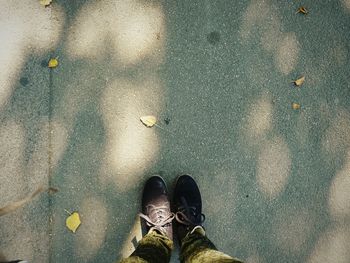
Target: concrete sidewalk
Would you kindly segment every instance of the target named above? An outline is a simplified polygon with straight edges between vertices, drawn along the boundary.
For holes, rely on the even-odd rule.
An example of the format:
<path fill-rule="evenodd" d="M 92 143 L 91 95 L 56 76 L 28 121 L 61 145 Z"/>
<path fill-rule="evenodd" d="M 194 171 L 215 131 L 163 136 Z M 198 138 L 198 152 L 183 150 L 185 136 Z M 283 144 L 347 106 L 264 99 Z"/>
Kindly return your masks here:
<path fill-rule="evenodd" d="M 112 262 L 129 255 L 140 238 L 138 215 L 143 184 L 150 175 L 161 174 L 171 188 L 178 174 L 189 173 L 198 181 L 202 192 L 207 234 L 219 249 L 246 262 L 350 262 L 350 91 L 349 86 L 350 0 L 336 0 L 289 2 L 261 0 L 239 1 L 157 1 L 135 0 L 81 1 L 55 0 L 46 8 L 33 0 L 0 1 L 0 165 L 0 207 L 28 196 L 40 186 L 58 188 L 58 193 L 44 193 L 22 208 L 0 218 L 0 261 L 22 258 L 37 263 L 92 262 Z M 82 224 L 74 235 L 65 227 L 66 211 L 80 213 Z M 142 115 L 155 115 L 159 125 L 148 129 L 138 120 Z M 58 57 L 59 66 L 53 70 L 46 67 L 49 57 Z M 301 76 L 307 77 L 299 89 L 291 82 Z M 305 6 L 309 12 L 306 16 L 296 12 L 300 6 Z M 292 110 L 292 103 L 301 104 L 300 110 Z M 177 247 L 171 262 L 178 262 Z"/>

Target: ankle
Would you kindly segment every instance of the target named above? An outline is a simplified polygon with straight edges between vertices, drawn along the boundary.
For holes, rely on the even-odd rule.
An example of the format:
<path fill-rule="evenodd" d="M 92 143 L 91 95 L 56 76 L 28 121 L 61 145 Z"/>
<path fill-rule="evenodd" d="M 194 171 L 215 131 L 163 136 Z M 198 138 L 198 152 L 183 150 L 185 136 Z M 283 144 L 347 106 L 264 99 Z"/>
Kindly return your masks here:
<path fill-rule="evenodd" d="M 206 236 L 205 229 L 204 230 L 203 226 L 197 225 L 199 226 L 195 226 L 189 233 L 190 234 L 197 233 L 203 236 Z"/>

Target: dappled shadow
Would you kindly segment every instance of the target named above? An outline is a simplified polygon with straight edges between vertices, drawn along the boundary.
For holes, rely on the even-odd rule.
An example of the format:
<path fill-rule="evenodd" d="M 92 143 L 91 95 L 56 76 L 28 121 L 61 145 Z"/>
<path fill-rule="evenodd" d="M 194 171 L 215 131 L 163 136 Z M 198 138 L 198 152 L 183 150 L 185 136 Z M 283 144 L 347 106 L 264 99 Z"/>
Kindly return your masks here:
<path fill-rule="evenodd" d="M 33 5 L 32 1 L 27 0 L 25 1 L 13 1 L 9 2 L 3 1 L 0 13 L 2 20 L 0 26 L 0 32 L 2 39 L 2 46 L 0 52 L 1 61 L 0 72 L 0 81 L 1 85 L 0 94 L 0 107 L 2 108 L 11 96 L 13 89 L 18 81 L 20 73 L 24 65 L 31 54 L 40 54 L 53 48 L 57 43 L 59 39 L 62 27 L 63 16 L 62 11 L 58 6 L 56 9 L 44 9 L 39 5 Z M 55 23 L 51 23 L 50 19 L 56 20 Z"/>
<path fill-rule="evenodd" d="M 100 60 L 104 57 L 110 57 L 119 66 L 131 66 L 137 64 L 143 59 L 151 57 L 152 61 L 158 63 L 162 62 L 164 51 L 163 47 L 165 38 L 164 37 L 164 15 L 159 4 L 155 3 L 132 0 L 132 1 L 91 2 L 86 4 L 80 9 L 68 31 L 67 51 L 70 57 L 75 58 L 79 58 L 96 59 Z"/>
<path fill-rule="evenodd" d="M 348 13 L 350 10 L 350 1 L 348 0 L 339 0 L 341 1 L 343 6 L 346 10 Z"/>
<path fill-rule="evenodd" d="M 41 186 L 48 187 L 48 112 L 49 71 L 41 66 L 42 59 L 47 60 L 49 50 L 56 45 L 61 35 L 63 14 L 60 8 L 54 10 L 44 9 L 39 5 L 33 5 L 33 1 L 3 1 L 1 11 L 0 34 L 2 41 L 0 55 L 1 64 L 0 68 L 0 119 L 1 127 L 0 131 L 1 143 L 0 157 L 1 161 L 0 190 L 0 207 L 22 199 L 36 190 Z M 48 260 L 49 252 L 49 196 L 44 192 L 40 197 L 35 198 L 32 203 L 10 214 L 0 218 L 0 251 L 8 261 L 22 258 L 38 262 L 44 262 Z M 57 19 L 56 23 L 51 23 L 50 18 Z"/>
<path fill-rule="evenodd" d="M 271 1 L 227 2 L 184 3 L 149 1 L 58 1 L 50 7 L 42 10 L 27 1 L 17 5 L 6 3 L 6 19 L 0 23 L 0 36 L 7 36 L 0 58 L 4 63 L 0 74 L 1 92 L 0 162 L 2 167 L 0 205 L 25 197 L 39 185 L 52 185 L 60 190 L 50 197 L 45 193 L 25 207 L 0 219 L 0 252 L 8 259 L 22 257 L 35 262 L 47 262 L 50 254 L 50 262 L 108 262 L 130 254 L 140 236 L 138 214 L 141 188 L 148 175 L 160 173 L 170 185 L 178 174 L 189 173 L 196 177 L 202 192 L 207 233 L 219 249 L 250 262 L 305 262 L 332 261 L 348 262 L 348 237 L 349 201 L 348 189 L 350 113 L 348 81 L 348 17 L 346 0 L 309 5 L 310 15 L 304 16 L 294 13 L 298 7 L 295 3 L 276 3 Z M 75 235 L 64 228 L 67 212 L 79 211 L 83 223 Z M 146 128 L 139 120 L 140 115 L 156 115 L 160 127 Z M 51 71 L 45 67 L 51 51 L 59 58 L 60 66 Z M 291 81 L 303 74 L 307 77 L 301 89 L 292 88 Z M 291 102 L 301 103 L 301 111 L 291 110 Z M 320 34 L 321 29 L 333 34 Z M 35 18 L 29 24 L 27 16 Z"/>
<path fill-rule="evenodd" d="M 344 61 L 347 51 L 342 48 L 349 39 L 335 35 L 332 41 L 319 38 L 319 32 L 314 32 L 311 24 L 316 22 L 321 28 L 325 17 L 319 14 L 329 14 L 329 9 L 340 10 L 336 3 L 316 7 L 312 5 L 308 6 L 318 17 L 296 15 L 297 5 L 290 3 L 273 4 L 269 1 L 251 1 L 248 5 L 240 3 L 234 5 L 207 3 L 201 7 L 194 2 L 185 7 L 168 4 L 166 9 L 170 10 L 167 16 L 169 37 L 167 55 L 167 103 L 166 114 L 173 118 L 168 127 L 182 135 L 163 139 L 159 168 L 173 173 L 191 172 L 199 182 L 203 193 L 207 232 L 218 247 L 250 262 L 304 262 L 309 258 L 319 237 L 331 225 L 327 197 L 332 178 L 344 162 L 343 152 L 347 147 L 347 119 L 344 107 L 350 108 L 343 98 L 348 98 L 345 69 L 348 63 Z M 307 79 L 306 84 L 300 89 L 293 88 L 289 83 L 304 73 Z M 206 44 L 207 37 L 210 32 L 220 32 L 220 42 Z M 345 14 L 341 13 L 325 26 L 328 30 L 341 20 L 347 21 Z M 332 44 L 332 58 L 325 59 L 321 50 L 327 49 Z M 302 111 L 293 111 L 290 104 L 295 101 L 301 103 Z M 203 16 L 190 19 L 194 10 Z M 333 140 L 342 146 L 332 147 Z M 329 76 L 334 83 L 324 79 Z"/>
<path fill-rule="evenodd" d="M 273 56 L 273 60 L 276 67 L 280 72 L 286 75 L 290 74 L 294 69 L 298 61 L 300 46 L 296 34 L 292 32 L 284 32 L 282 18 L 277 7 L 268 1 L 250 1 L 250 2 L 243 14 L 242 22 L 239 29 L 240 39 L 243 44 L 257 40 L 257 34 L 260 39 L 260 44 L 265 51 Z"/>
<path fill-rule="evenodd" d="M 149 72 L 147 77 L 141 76 L 135 76 L 132 80 L 128 79 L 117 79 L 107 87 L 101 99 L 101 106 L 104 123 L 107 129 L 107 138 L 108 142 L 106 145 L 104 163 L 101 168 L 100 177 L 102 184 L 114 183 L 117 187 L 119 191 L 126 191 L 142 177 L 145 170 L 149 168 L 157 157 L 160 146 L 158 141 L 157 130 L 153 129 L 146 129 L 139 120 L 140 116 L 152 114 L 158 116 L 162 108 L 162 86 L 156 74 Z"/>
<path fill-rule="evenodd" d="M 74 258 L 79 262 L 91 262 L 116 260 L 123 252 L 136 213 L 139 209 L 138 202 L 140 189 L 145 176 L 157 157 L 159 146 L 157 135 L 157 130 L 145 128 L 139 120 L 139 116 L 151 114 L 158 115 L 162 110 L 163 85 L 156 72 L 163 59 L 165 36 L 162 8 L 157 2 L 149 3 L 141 1 L 112 1 L 107 3 L 99 2 L 87 2 L 74 12 L 74 16 L 66 27 L 66 33 L 57 49 L 62 50 L 61 65 L 55 72 L 52 97 L 53 105 L 52 119 L 61 124 L 62 129 L 68 138 L 66 149 L 53 174 L 51 183 L 61 188 L 60 192 L 52 200 L 54 221 L 51 258 L 53 262 Z M 70 235 L 63 225 L 66 215 L 64 209 L 71 211 L 78 210 L 81 214 L 83 224 L 76 236 Z M 70 2 L 61 1 L 65 10 L 71 7 Z"/>

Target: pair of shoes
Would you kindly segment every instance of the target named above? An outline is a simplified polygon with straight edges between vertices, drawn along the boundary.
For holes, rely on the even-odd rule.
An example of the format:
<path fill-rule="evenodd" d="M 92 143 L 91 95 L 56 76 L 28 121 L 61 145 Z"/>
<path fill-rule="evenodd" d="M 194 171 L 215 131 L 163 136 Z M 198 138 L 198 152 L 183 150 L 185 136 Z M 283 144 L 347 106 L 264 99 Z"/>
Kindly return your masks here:
<path fill-rule="evenodd" d="M 174 191 L 173 201 L 173 205 L 171 208 L 170 204 L 167 187 L 163 179 L 159 176 L 153 176 L 148 179 L 144 187 L 142 198 L 142 214 L 139 216 L 145 220 L 148 230 L 155 230 L 165 235 L 172 240 L 173 236 L 172 222 L 174 218 L 177 223 L 176 229 L 178 240 L 180 241 L 191 231 L 197 226 L 201 226 L 205 219 L 205 217 L 202 213 L 202 202 L 200 192 L 197 184 L 191 176 L 187 175 L 182 175 L 177 179 Z"/>

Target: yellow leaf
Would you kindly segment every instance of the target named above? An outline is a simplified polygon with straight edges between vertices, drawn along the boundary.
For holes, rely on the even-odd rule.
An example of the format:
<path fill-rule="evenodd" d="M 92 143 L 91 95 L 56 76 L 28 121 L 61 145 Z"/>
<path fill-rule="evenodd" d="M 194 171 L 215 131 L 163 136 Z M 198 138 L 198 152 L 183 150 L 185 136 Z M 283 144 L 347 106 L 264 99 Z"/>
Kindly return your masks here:
<path fill-rule="evenodd" d="M 40 4 L 46 7 L 47 6 L 51 4 L 52 0 L 39 0 Z"/>
<path fill-rule="evenodd" d="M 66 220 L 66 225 L 68 229 L 69 229 L 74 233 L 75 233 L 77 229 L 80 225 L 81 223 L 79 215 L 77 212 L 75 212 L 71 214 Z"/>
<path fill-rule="evenodd" d="M 155 125 L 157 120 L 156 117 L 152 116 L 141 116 L 140 119 L 143 124 L 148 127 L 151 127 Z"/>
<path fill-rule="evenodd" d="M 301 105 L 297 103 L 292 103 L 292 109 L 297 110 L 299 110 L 301 107 Z"/>
<path fill-rule="evenodd" d="M 303 76 L 293 82 L 296 86 L 300 86 L 304 83 L 305 79 L 305 76 Z"/>
<path fill-rule="evenodd" d="M 52 58 L 49 60 L 48 67 L 50 68 L 54 68 L 58 66 L 59 62 L 58 62 L 57 58 Z"/>
<path fill-rule="evenodd" d="M 298 8 L 297 13 L 308 14 L 308 10 L 304 7 L 302 6 Z"/>

